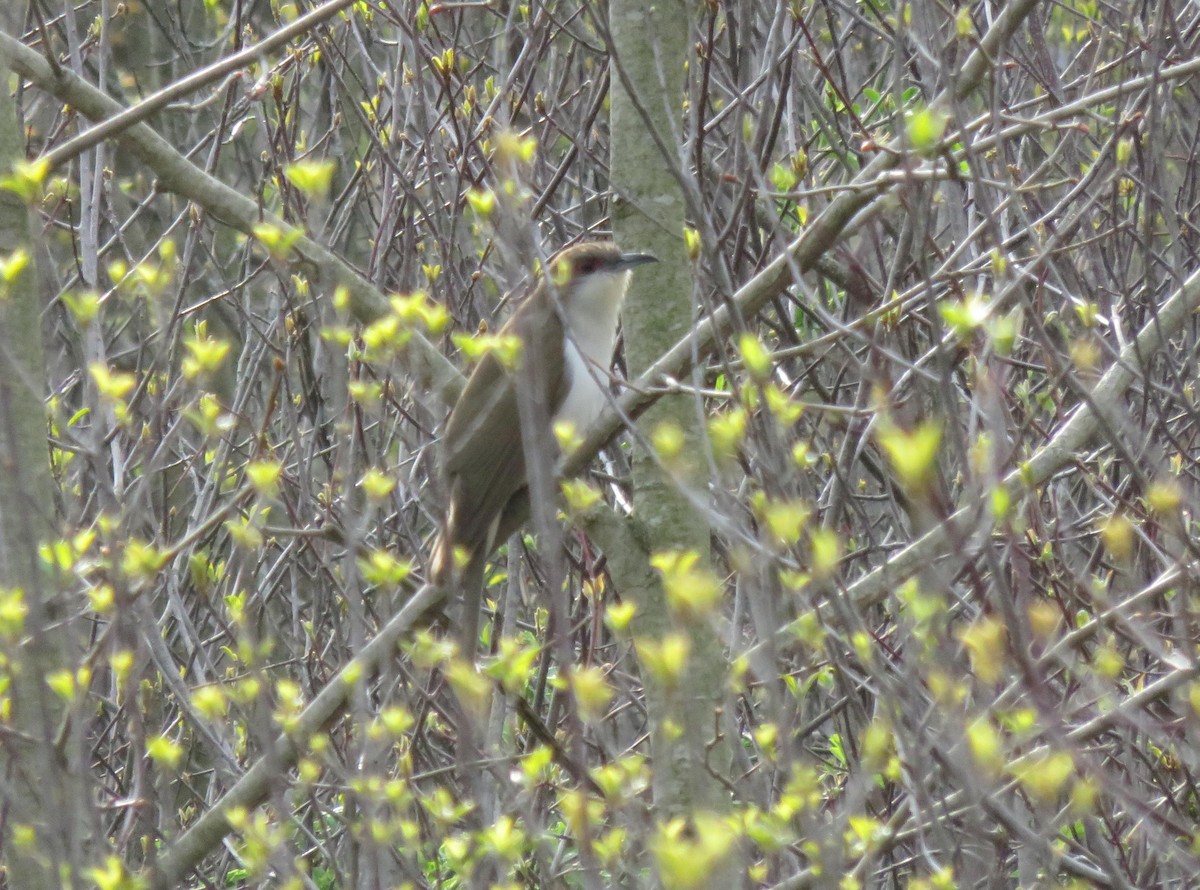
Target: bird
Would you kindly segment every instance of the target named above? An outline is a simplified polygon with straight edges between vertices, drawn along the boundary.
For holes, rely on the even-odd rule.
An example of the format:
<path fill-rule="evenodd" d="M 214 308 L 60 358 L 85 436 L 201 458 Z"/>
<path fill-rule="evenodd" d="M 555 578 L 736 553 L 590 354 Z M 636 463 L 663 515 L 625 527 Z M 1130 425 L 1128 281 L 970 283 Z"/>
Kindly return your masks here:
<path fill-rule="evenodd" d="M 518 395 L 518 373 L 506 366 L 493 352 L 488 352 L 474 369 L 450 413 L 440 443 L 440 469 L 449 504 L 430 559 L 430 578 L 438 586 L 460 588 L 462 601 L 461 630 L 464 645 L 476 645 L 485 564 L 496 546 L 521 527 L 529 516 L 530 506 Z M 522 356 L 541 365 L 522 379 L 536 381 L 551 422 L 567 421 L 581 432 L 599 417 L 608 398 L 607 376 L 615 348 L 621 310 L 634 267 L 658 260 L 649 253 L 625 253 L 610 241 L 590 241 L 569 246 L 552 256 L 520 305 L 498 334 L 522 337 Z"/>

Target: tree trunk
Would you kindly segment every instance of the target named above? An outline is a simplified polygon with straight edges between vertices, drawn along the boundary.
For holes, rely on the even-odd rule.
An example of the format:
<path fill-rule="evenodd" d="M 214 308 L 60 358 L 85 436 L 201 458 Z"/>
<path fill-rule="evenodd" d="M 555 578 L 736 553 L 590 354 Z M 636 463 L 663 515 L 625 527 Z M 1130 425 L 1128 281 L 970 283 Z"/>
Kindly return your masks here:
<path fill-rule="evenodd" d="M 625 249 L 653 252 L 661 262 L 636 274 L 623 314 L 625 353 L 630 375 L 636 377 L 689 331 L 693 320 L 692 279 L 682 234 L 685 223 L 685 202 L 675 157 L 664 157 L 650 130 L 658 132 L 665 147 L 681 144 L 686 65 L 691 29 L 688 3 L 662 2 L 652 5 L 620 0 L 610 3 L 612 108 L 611 174 L 614 197 L 612 216 L 616 239 Z M 717 714 L 724 701 L 725 651 L 706 621 L 687 621 L 670 613 L 660 578 L 648 570 L 644 559 L 660 551 L 689 551 L 700 555 L 699 566 L 709 565 L 710 535 L 705 511 L 690 502 L 683 489 L 703 495 L 707 473 L 699 459 L 671 467 L 672 479 L 663 469 L 657 456 L 639 448 L 632 457 L 634 520 L 641 528 L 625 538 L 647 544 L 636 560 L 610 558 L 610 569 L 622 595 L 638 604 L 633 636 L 657 642 L 673 631 L 682 632 L 691 643 L 687 666 L 675 683 L 662 684 L 644 669 L 652 734 L 655 800 L 660 820 L 728 810 L 729 793 L 709 770 L 725 771 L 730 763 L 725 740 L 716 740 Z M 638 422 L 641 435 L 649 438 L 658 430 L 672 428 L 681 432 L 685 443 L 680 455 L 704 454 L 705 427 L 703 407 L 697 398 L 686 394 L 662 398 Z M 735 886 L 736 864 L 729 858 L 710 886 Z"/>
<path fill-rule="evenodd" d="M 66 708 L 45 682 L 54 669 L 78 664 L 64 608 L 56 599 L 56 582 L 39 557 L 39 546 L 50 541 L 55 528 L 53 487 L 49 467 L 43 394 L 45 389 L 40 296 L 32 255 L 23 271 L 15 272 L 11 261 L 23 249 L 15 246 L 33 244 L 28 208 L 11 190 L 0 192 L 0 259 L 8 264 L 0 296 L 0 599 L 23 612 L 23 628 L 6 628 L 0 642 L 0 690 L 8 680 L 11 713 L 0 797 L 6 816 L 4 857 L 9 887 L 33 890 L 64 886 L 62 874 L 68 869 L 77 876 L 85 845 L 86 786 L 81 771 L 85 762 L 78 732 L 62 730 L 79 723 L 65 720 Z M 15 103 L 7 82 L 0 91 L 0 173 L 6 176 L 25 158 Z"/>

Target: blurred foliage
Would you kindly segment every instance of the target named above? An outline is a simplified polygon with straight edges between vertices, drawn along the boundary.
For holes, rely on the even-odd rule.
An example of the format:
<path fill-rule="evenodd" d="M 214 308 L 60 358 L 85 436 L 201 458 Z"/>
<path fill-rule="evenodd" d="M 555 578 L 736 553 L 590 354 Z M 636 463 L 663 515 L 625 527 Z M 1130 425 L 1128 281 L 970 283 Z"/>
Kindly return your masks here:
<path fill-rule="evenodd" d="M 348 888 L 354 886 L 700 887 L 719 859 L 742 850 L 750 886 L 1189 886 L 1197 870 L 1200 691 L 1196 665 L 1197 326 L 1192 318 L 1133 360 L 1134 383 L 1101 405 L 1091 388 L 1197 268 L 1200 99 L 1191 72 L 1200 41 L 1200 9 L 1184 4 L 1068 2 L 1037 6 L 972 96 L 936 104 L 1008 3 L 820 2 L 698 4 L 684 132 L 662 135 L 691 197 L 680 254 L 691 262 L 697 316 L 726 304 L 848 189 L 873 196 L 809 275 L 795 280 L 672 387 L 694 392 L 709 451 L 682 455 L 682 430 L 660 428 L 647 443 L 627 434 L 605 452 L 590 485 L 568 487 L 571 517 L 627 508 L 630 449 L 708 467 L 707 484 L 688 491 L 713 528 L 715 573 L 678 551 L 653 555 L 674 610 L 667 634 L 647 637 L 593 548 L 569 537 L 573 663 L 547 645 L 547 593 L 535 550 L 511 545 L 496 558 L 480 663 L 457 651 L 440 624 L 409 642 L 379 678 L 361 677 L 348 709 L 278 775 L 266 806 L 230 813 L 231 843 L 214 846 L 191 886 Z M 495 334 L 518 289 L 555 246 L 605 231 L 610 201 L 606 96 L 613 77 L 601 3 L 370 0 L 349 9 L 151 117 L 153 128 L 197 166 L 287 222 L 238 235 L 214 211 L 156 189 L 155 173 L 109 142 L 58 171 L 20 164 L 0 184 L 39 212 L 40 243 L 3 246 L 0 291 L 36 255 L 47 284 L 48 409 L 62 539 L 44 542 L 45 578 L 90 638 L 86 656 L 45 679 L 86 733 L 97 837 L 82 874 L 97 886 L 124 888 L 227 790 L 413 590 L 442 510 L 434 453 L 445 406 L 401 368 L 414 331 L 430 338 L 464 369 L 490 352 L 515 365 L 522 345 Z M 261 39 L 308 11 L 308 3 L 82 1 L 28 22 L 23 41 L 128 104 Z M 734 761 L 708 765 L 729 789 L 730 814 L 656 810 L 642 675 L 667 688 L 687 669 L 694 623 L 711 622 L 728 649 L 728 695 L 710 730 L 734 742 Z M 390 297 L 390 311 L 364 326 L 318 270 L 294 262 L 301 233 L 329 246 Z M 64 142 L 83 122 L 57 99 L 27 85 L 18 93 L 31 157 Z M 1005 488 L 1079 411 L 1098 416 L 1096 434 L 1043 484 Z M 29 619 L 23 591 L 0 585 L 0 720 Z M 855 588 L 916 538 L 941 534 L 939 554 L 867 597 Z M 900 162 L 878 180 L 855 177 L 886 152 Z M 478 733 L 480 759 L 461 763 L 464 734 Z M 1 843 L 35 844 L 17 826 Z"/>

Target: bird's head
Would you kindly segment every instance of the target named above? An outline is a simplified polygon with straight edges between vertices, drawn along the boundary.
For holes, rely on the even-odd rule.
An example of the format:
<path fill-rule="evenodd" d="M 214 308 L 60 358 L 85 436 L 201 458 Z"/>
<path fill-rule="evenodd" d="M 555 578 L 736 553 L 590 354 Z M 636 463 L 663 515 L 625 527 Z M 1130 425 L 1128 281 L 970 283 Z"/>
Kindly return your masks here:
<path fill-rule="evenodd" d="M 549 280 L 565 306 L 578 303 L 588 303 L 598 300 L 620 302 L 628 285 L 630 272 L 636 266 L 657 261 L 656 257 L 643 253 L 623 253 L 613 242 L 586 242 L 565 249 L 553 257 L 549 264 Z"/>

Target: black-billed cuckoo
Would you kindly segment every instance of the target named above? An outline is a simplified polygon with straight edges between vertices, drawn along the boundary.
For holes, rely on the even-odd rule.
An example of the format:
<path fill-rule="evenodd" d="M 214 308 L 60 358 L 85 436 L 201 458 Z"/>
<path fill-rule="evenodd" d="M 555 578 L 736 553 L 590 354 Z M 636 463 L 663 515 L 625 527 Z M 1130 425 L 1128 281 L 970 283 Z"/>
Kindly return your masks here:
<path fill-rule="evenodd" d="M 465 639 L 473 645 L 478 625 L 484 566 L 493 549 L 521 526 L 530 513 L 516 374 L 490 352 L 477 364 L 450 415 L 442 441 L 441 469 L 448 487 L 449 504 L 441 534 L 433 552 L 431 572 L 434 584 L 461 588 L 464 601 Z M 633 267 L 657 260 L 648 254 L 623 253 L 611 242 L 586 242 L 563 250 L 549 260 L 548 269 L 500 332 L 537 340 L 535 349 L 523 350 L 540 364 L 538 376 L 552 422 L 569 421 L 580 434 L 599 416 L 606 402 L 606 383 L 616 341 L 619 316 Z"/>

